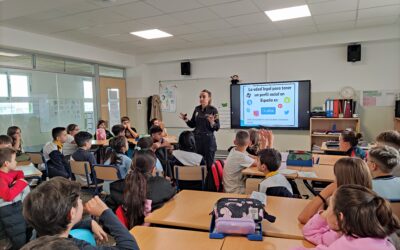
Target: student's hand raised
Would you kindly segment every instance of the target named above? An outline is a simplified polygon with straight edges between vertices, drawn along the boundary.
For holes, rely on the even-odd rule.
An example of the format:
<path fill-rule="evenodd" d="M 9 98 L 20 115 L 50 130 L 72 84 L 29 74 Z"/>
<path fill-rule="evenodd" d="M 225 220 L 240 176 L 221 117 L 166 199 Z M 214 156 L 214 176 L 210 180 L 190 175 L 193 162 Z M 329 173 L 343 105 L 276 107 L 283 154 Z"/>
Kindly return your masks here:
<path fill-rule="evenodd" d="M 107 234 L 98 223 L 94 220 L 92 220 L 91 223 L 91 229 L 95 236 L 97 240 L 104 242 L 108 241 L 108 236 Z"/>
<path fill-rule="evenodd" d="M 107 205 L 96 195 L 95 197 L 94 197 L 85 204 L 85 208 L 87 212 L 91 215 L 98 217 L 100 217 L 104 211 L 108 209 Z"/>

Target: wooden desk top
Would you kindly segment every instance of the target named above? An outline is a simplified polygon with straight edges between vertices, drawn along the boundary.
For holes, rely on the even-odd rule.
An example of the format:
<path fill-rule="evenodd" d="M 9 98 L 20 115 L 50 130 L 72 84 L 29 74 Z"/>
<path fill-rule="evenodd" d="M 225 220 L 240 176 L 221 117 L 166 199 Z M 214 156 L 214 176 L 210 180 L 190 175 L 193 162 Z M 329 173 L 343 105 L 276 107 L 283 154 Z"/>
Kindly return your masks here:
<path fill-rule="evenodd" d="M 221 198 L 226 197 L 234 197 L 243 198 L 248 197 L 245 195 L 221 193 L 183 190 L 161 208 L 155 211 L 145 218 L 145 222 L 156 224 L 203 230 L 208 231 L 210 226 L 211 218 L 210 214 L 216 201 Z M 264 220 L 263 225 L 263 231 L 265 235 L 269 236 L 289 238 L 300 239 L 304 239 L 301 231 L 302 225 L 298 223 L 297 216 L 309 202 L 308 200 L 284 198 L 280 197 L 268 197 L 266 209 L 268 213 L 277 217 L 275 223 L 270 223 Z"/>
<path fill-rule="evenodd" d="M 173 229 L 141 226 L 135 226 L 130 232 L 135 238 L 140 248 L 141 249 L 156 250 L 160 249 L 161 250 L 167 249 L 186 250 L 188 249 L 193 250 L 217 250 L 221 249 L 224 241 L 224 239 L 210 239 L 208 233 L 195 231 Z"/>
<path fill-rule="evenodd" d="M 175 136 L 169 135 L 163 138 L 165 139 L 165 140 L 171 144 L 177 144 L 178 142 L 177 137 Z"/>
<path fill-rule="evenodd" d="M 244 237 L 235 237 L 231 236 L 225 238 L 222 250 L 233 250 L 231 249 L 240 250 L 250 250 L 248 249 L 255 250 L 288 250 L 294 247 L 298 247 L 303 246 L 301 247 L 311 248 L 315 247 L 313 244 L 305 240 L 300 240 L 288 239 L 268 237 L 264 237 L 262 241 L 250 241 Z"/>
<path fill-rule="evenodd" d="M 317 154 L 313 154 L 314 160 L 319 162 L 317 163 L 320 165 L 333 165 L 337 162 L 336 161 L 342 158 L 348 157 L 349 156 L 341 155 L 335 155 Z M 320 160 L 317 160 L 318 159 Z"/>
<path fill-rule="evenodd" d="M 288 175 L 284 174 L 286 178 L 291 179 L 301 179 L 315 181 L 321 181 L 332 182 L 336 179 L 335 178 L 332 165 L 315 165 L 312 167 L 300 167 L 288 166 L 287 169 L 288 169 L 307 172 L 314 172 L 318 176 L 316 177 L 302 177 L 297 174 L 298 173 Z M 250 167 L 252 168 L 247 168 L 242 170 L 242 174 L 247 176 L 251 176 L 264 177 L 265 175 L 264 173 L 259 171 L 256 167 Z"/>
<path fill-rule="evenodd" d="M 19 162 L 18 161 L 16 170 L 20 170 L 23 171 L 24 175 L 25 178 L 34 177 L 40 177 L 42 176 L 42 172 L 35 167 L 31 162 Z"/>
<path fill-rule="evenodd" d="M 92 140 L 92 146 L 108 146 L 109 144 L 109 140 Z"/>

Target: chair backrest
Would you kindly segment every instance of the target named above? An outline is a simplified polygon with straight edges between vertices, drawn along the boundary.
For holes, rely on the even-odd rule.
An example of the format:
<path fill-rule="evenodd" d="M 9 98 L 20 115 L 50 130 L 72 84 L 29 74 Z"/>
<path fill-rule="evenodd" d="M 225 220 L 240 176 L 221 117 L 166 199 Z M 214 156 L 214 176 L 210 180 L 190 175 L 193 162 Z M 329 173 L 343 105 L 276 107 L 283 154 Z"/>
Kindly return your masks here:
<path fill-rule="evenodd" d="M 33 164 L 38 165 L 44 163 L 43 158 L 43 157 L 42 153 L 38 152 L 29 152 L 25 153 L 30 157 L 30 160 Z"/>
<path fill-rule="evenodd" d="M 400 201 L 395 201 L 397 202 L 391 201 L 390 204 L 393 212 L 400 220 Z"/>
<path fill-rule="evenodd" d="M 204 189 L 204 185 L 206 173 L 206 166 L 174 166 L 174 175 L 176 182 L 178 191 L 179 189 L 179 181 L 201 181 L 202 185 L 202 189 Z"/>
<path fill-rule="evenodd" d="M 95 174 L 95 178 L 102 180 L 109 181 L 115 181 L 121 179 L 121 175 L 118 168 L 114 166 L 110 165 L 94 165 L 93 168 L 93 170 Z"/>
<path fill-rule="evenodd" d="M 71 171 L 73 174 L 86 176 L 91 173 L 91 170 L 89 166 L 90 166 L 89 162 L 85 161 L 76 161 L 72 160 L 70 161 Z"/>
<path fill-rule="evenodd" d="M 258 193 L 259 188 L 259 184 L 264 180 L 261 178 L 248 178 L 246 179 L 245 188 L 245 194 L 250 194 L 254 191 L 257 191 Z"/>

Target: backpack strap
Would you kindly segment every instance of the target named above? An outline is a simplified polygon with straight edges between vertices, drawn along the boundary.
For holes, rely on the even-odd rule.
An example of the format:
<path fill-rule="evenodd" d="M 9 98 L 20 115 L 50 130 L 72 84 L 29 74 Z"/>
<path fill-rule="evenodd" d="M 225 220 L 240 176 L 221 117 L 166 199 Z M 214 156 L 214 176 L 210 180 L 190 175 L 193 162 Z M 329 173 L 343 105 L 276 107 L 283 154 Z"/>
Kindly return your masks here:
<path fill-rule="evenodd" d="M 214 183 L 216 187 L 216 191 L 218 191 L 220 186 L 220 184 L 218 172 L 216 165 L 216 163 L 214 163 L 213 165 L 212 163 L 211 169 Z"/>

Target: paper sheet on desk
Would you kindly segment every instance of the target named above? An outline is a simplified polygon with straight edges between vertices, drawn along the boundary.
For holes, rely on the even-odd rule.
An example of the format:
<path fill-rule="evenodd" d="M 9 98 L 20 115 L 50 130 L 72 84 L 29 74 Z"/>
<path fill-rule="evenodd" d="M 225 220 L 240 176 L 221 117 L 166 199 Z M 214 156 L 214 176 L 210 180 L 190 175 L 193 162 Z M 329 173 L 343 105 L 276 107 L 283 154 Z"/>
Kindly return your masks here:
<path fill-rule="evenodd" d="M 18 170 L 23 171 L 25 177 L 26 176 L 30 176 L 34 175 L 39 171 L 33 166 L 35 165 L 31 164 L 29 165 L 23 166 L 19 166 L 15 169 Z"/>
<path fill-rule="evenodd" d="M 299 171 L 290 169 L 284 168 L 286 169 L 280 169 L 278 172 L 281 174 L 285 175 L 289 175 L 299 173 L 297 172 Z"/>
<path fill-rule="evenodd" d="M 314 172 L 308 172 L 302 171 L 298 171 L 298 175 L 299 177 L 310 178 L 316 178 L 318 177 L 316 173 Z"/>

